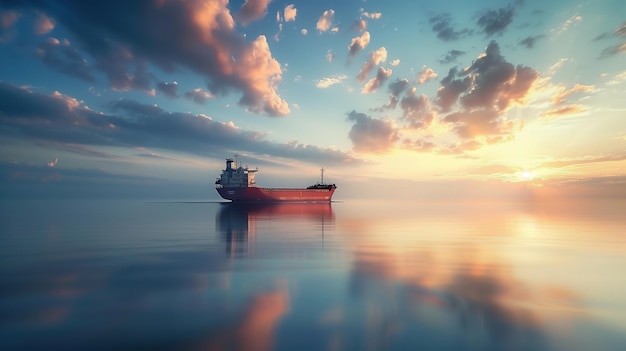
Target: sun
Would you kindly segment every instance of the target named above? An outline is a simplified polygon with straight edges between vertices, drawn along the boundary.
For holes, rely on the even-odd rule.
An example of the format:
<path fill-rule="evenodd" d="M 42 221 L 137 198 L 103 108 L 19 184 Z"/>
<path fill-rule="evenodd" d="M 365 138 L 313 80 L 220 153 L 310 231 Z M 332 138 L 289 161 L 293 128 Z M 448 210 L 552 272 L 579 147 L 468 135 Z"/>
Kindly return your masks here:
<path fill-rule="evenodd" d="M 525 170 L 522 173 L 522 178 L 525 180 L 531 180 L 534 176 L 534 175 L 531 171 Z"/>

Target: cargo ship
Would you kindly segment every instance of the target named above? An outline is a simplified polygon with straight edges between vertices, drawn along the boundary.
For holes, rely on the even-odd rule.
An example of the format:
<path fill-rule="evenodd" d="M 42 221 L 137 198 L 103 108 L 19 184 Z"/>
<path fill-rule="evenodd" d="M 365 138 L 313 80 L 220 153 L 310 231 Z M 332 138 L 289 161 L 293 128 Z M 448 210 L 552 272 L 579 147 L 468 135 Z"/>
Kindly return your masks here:
<path fill-rule="evenodd" d="M 216 189 L 220 196 L 225 199 L 233 202 L 250 203 L 285 202 L 330 202 L 335 191 L 337 185 L 324 183 L 323 174 L 323 168 L 321 171 L 321 182 L 315 184 L 304 188 L 265 188 L 256 186 L 255 177 L 258 170 L 240 166 L 236 160 L 232 158 L 226 158 L 226 167 L 215 182 Z"/>

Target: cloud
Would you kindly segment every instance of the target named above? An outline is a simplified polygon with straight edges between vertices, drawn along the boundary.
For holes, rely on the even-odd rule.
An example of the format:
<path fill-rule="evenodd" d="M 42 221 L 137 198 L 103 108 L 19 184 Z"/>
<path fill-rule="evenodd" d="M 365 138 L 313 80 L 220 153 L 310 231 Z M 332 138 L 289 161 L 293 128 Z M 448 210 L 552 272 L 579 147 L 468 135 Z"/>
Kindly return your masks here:
<path fill-rule="evenodd" d="M 58 162 L 58 158 L 56 156 L 54 159 L 48 162 L 47 161 L 47 166 L 50 168 L 52 168 L 56 166 Z"/>
<path fill-rule="evenodd" d="M 497 143 L 510 140 L 512 139 L 514 130 L 517 126 L 514 121 L 507 120 L 501 117 L 497 111 L 485 109 L 483 110 L 465 111 L 455 112 L 444 117 L 444 121 L 455 125 L 454 129 L 461 138 L 470 139 L 476 139 L 482 137 L 486 137 L 487 143 Z"/>
<path fill-rule="evenodd" d="M 321 32 L 325 32 L 329 30 L 331 27 L 333 21 L 333 17 L 335 12 L 333 9 L 325 10 L 318 20 L 318 21 L 316 25 L 317 30 Z"/>
<path fill-rule="evenodd" d="M 284 7 L 284 16 L 285 22 L 295 21 L 297 14 L 297 10 L 293 4 L 291 4 Z"/>
<path fill-rule="evenodd" d="M 611 32 L 606 32 L 601 34 L 595 38 L 594 37 L 594 41 L 606 39 L 616 37 L 626 37 L 626 22 L 624 22 L 616 28 Z"/>
<path fill-rule="evenodd" d="M 503 32 L 508 25 L 512 23 L 515 12 L 515 8 L 513 4 L 509 4 L 507 7 L 494 10 L 489 10 L 479 17 L 477 24 L 482 30 L 486 35 L 490 36 L 494 34 L 498 34 Z"/>
<path fill-rule="evenodd" d="M 333 62 L 336 56 L 330 49 L 327 53 L 326 57 L 328 62 Z"/>
<path fill-rule="evenodd" d="M 614 45 L 604 49 L 603 50 L 600 55 L 600 58 L 607 58 L 615 55 L 621 53 L 626 53 L 626 42 L 622 42 L 624 43 Z"/>
<path fill-rule="evenodd" d="M 493 39 L 482 54 L 468 67 L 460 73 L 454 68 L 450 70 L 448 76 L 441 81 L 441 85 L 437 92 L 437 97 L 434 102 L 440 107 L 441 112 L 448 112 L 460 100 L 461 110 L 445 116 L 443 121 L 452 125 L 454 130 L 461 138 L 472 139 L 477 143 L 484 144 L 491 144 L 511 140 L 516 129 L 523 125 L 506 119 L 503 113 L 514 103 L 523 104 L 532 86 L 539 76 L 537 72 L 531 68 L 521 65 L 515 66 L 507 61 L 500 53 L 499 45 Z"/>
<path fill-rule="evenodd" d="M 471 79 L 468 75 L 462 79 L 456 79 L 458 72 L 457 68 L 453 67 L 445 78 L 441 82 L 441 84 L 437 91 L 437 95 L 435 102 L 441 109 L 442 112 L 448 112 L 456 103 L 460 95 L 468 90 L 471 85 Z"/>
<path fill-rule="evenodd" d="M 596 91 L 596 89 L 593 85 L 589 85 L 575 84 L 571 89 L 567 89 L 563 87 L 559 87 L 555 93 L 552 99 L 554 104 L 557 105 L 564 103 L 571 95 L 578 93 L 590 93 Z"/>
<path fill-rule="evenodd" d="M 231 122 L 219 122 L 208 116 L 201 114 L 170 112 L 155 105 L 146 105 L 130 100 L 119 100 L 112 102 L 109 106 L 111 113 L 91 110 L 74 98 L 57 93 L 49 95 L 40 94 L 11 84 L 0 82 L 0 135 L 36 141 L 97 147 L 106 146 L 115 146 L 125 148 L 145 147 L 220 158 L 236 149 L 243 152 L 272 154 L 281 157 L 301 160 L 316 163 L 323 160 L 328 163 L 356 161 L 353 157 L 339 150 L 295 143 L 278 143 L 266 140 L 266 133 L 240 129 Z"/>
<path fill-rule="evenodd" d="M 195 88 L 194 90 L 185 92 L 184 96 L 187 98 L 192 100 L 199 104 L 204 104 L 206 100 L 215 98 L 214 94 L 213 96 L 209 91 L 204 90 L 200 88 Z"/>
<path fill-rule="evenodd" d="M 349 57 L 353 57 L 369 45 L 370 41 L 370 34 L 367 30 L 361 34 L 361 36 L 354 37 L 348 47 Z"/>
<path fill-rule="evenodd" d="M 21 6 L 25 10 L 44 13 L 70 34 L 75 45 L 93 60 L 92 67 L 105 73 L 112 89 L 123 91 L 134 89 L 150 92 L 156 83 L 150 70 L 154 66 L 168 73 L 178 69 L 187 69 L 207 79 L 209 91 L 215 95 L 224 95 L 234 90 L 242 93 L 239 104 L 250 111 L 271 116 L 282 116 L 289 113 L 288 103 L 278 95 L 277 86 L 282 76 L 281 64 L 272 56 L 265 36 L 259 36 L 251 41 L 236 31 L 235 20 L 228 9 L 228 0 L 216 0 L 211 2 L 187 1 L 165 1 L 121 3 L 117 2 L 100 2 L 95 5 L 82 2 L 61 2 L 52 4 L 47 2 L 34 2 Z M 267 0 L 246 2 L 237 16 L 242 19 L 251 20 L 266 10 Z"/>
<path fill-rule="evenodd" d="M 615 162 L 626 161 L 626 153 L 615 153 L 617 154 L 583 156 L 572 158 L 564 158 L 556 160 L 542 163 L 536 167 L 538 168 L 558 168 L 574 166 L 596 163 Z"/>
<path fill-rule="evenodd" d="M 245 1 L 240 10 L 234 17 L 244 26 L 246 26 L 252 22 L 259 19 L 264 17 L 267 13 L 267 9 L 268 5 L 271 0 L 245 0 Z"/>
<path fill-rule="evenodd" d="M 17 22 L 20 16 L 18 12 L 10 10 L 4 10 L 0 9 L 0 43 L 8 42 L 13 37 L 15 32 L 12 29 L 13 25 Z"/>
<path fill-rule="evenodd" d="M 157 89 L 163 93 L 167 96 L 173 98 L 178 98 L 178 93 L 177 91 L 178 87 L 178 83 L 175 81 L 171 83 L 165 82 L 161 82 L 157 84 Z"/>
<path fill-rule="evenodd" d="M 409 85 L 409 81 L 405 78 L 397 79 L 393 82 L 388 85 L 388 89 L 390 93 L 390 99 L 385 107 L 387 108 L 394 109 L 397 105 L 399 101 L 399 96 L 406 90 Z"/>
<path fill-rule="evenodd" d="M 381 63 L 387 59 L 387 51 L 385 47 L 381 47 L 375 51 L 371 52 L 369 60 L 364 63 L 360 71 L 357 76 L 357 80 L 362 83 L 369 75 L 372 69 L 373 69 Z"/>
<path fill-rule="evenodd" d="M 449 50 L 446 54 L 444 58 L 439 60 L 438 61 L 443 64 L 447 64 L 456 61 L 457 58 L 465 53 L 464 51 L 454 50 Z"/>
<path fill-rule="evenodd" d="M 95 78 L 92 72 L 92 69 L 86 60 L 79 51 L 71 47 L 69 41 L 65 40 L 61 41 L 55 38 L 47 38 L 37 49 L 35 53 L 48 67 L 60 72 L 80 79 L 87 82 L 91 83 L 95 82 Z"/>
<path fill-rule="evenodd" d="M 35 21 L 35 33 L 39 35 L 47 34 L 55 28 L 55 21 L 44 14 L 40 13 L 39 13 Z"/>
<path fill-rule="evenodd" d="M 383 67 L 379 67 L 376 76 L 366 83 L 363 87 L 360 93 L 366 94 L 370 94 L 376 92 L 381 85 L 390 77 L 392 73 L 392 69 L 387 69 Z"/>
<path fill-rule="evenodd" d="M 558 33 L 556 34 L 560 34 L 568 30 L 570 26 L 575 25 L 575 24 L 580 22 L 583 20 L 582 16 L 578 15 L 574 15 L 564 22 L 559 29 Z"/>
<path fill-rule="evenodd" d="M 367 23 L 365 20 L 361 19 L 357 19 L 354 24 L 352 28 L 360 32 L 364 32 L 367 28 Z"/>
<path fill-rule="evenodd" d="M 422 70 L 419 72 L 418 77 L 418 82 L 419 84 L 423 84 L 438 77 L 437 73 L 435 73 L 433 69 L 423 66 Z"/>
<path fill-rule="evenodd" d="M 409 90 L 407 94 L 400 102 L 400 106 L 403 111 L 403 119 L 408 122 L 409 128 L 424 129 L 430 126 L 434 118 L 435 113 L 427 96 L 423 94 L 419 96 L 416 95 L 416 90 L 414 87 Z"/>
<path fill-rule="evenodd" d="M 538 77 L 538 73 L 531 68 L 520 65 L 516 67 L 506 61 L 501 55 L 499 46 L 496 42 L 492 40 L 486 49 L 485 54 L 480 56 L 471 66 L 466 69 L 464 73 L 470 77 L 472 82 L 471 90 L 461 98 L 461 102 L 464 107 L 468 109 L 481 108 L 495 108 L 496 110 L 503 111 L 509 106 L 511 102 L 521 102 L 533 83 Z"/>
<path fill-rule="evenodd" d="M 626 70 L 617 74 L 610 80 L 605 84 L 609 85 L 617 85 L 626 82 Z"/>
<path fill-rule="evenodd" d="M 585 106 L 577 104 L 570 104 L 568 105 L 555 107 L 546 111 L 544 115 L 551 117 L 559 117 L 578 114 L 588 111 Z"/>
<path fill-rule="evenodd" d="M 343 74 L 339 75 L 337 75 L 323 78 L 317 81 L 316 82 L 316 86 L 317 88 L 321 88 L 323 89 L 328 88 L 336 84 L 342 83 L 347 77 L 347 75 Z"/>
<path fill-rule="evenodd" d="M 535 36 L 529 36 L 519 41 L 519 44 L 524 46 L 529 49 L 535 48 L 534 47 L 535 45 L 538 40 L 544 37 L 543 35 L 539 35 Z"/>
<path fill-rule="evenodd" d="M 394 66 L 394 67 L 399 65 L 400 63 L 400 59 L 393 59 L 395 60 L 391 60 L 389 64 L 392 66 Z"/>
<path fill-rule="evenodd" d="M 301 33 L 302 35 L 306 35 L 308 34 L 308 30 L 306 28 L 302 28 L 304 29 L 301 29 Z"/>
<path fill-rule="evenodd" d="M 349 133 L 349 137 L 353 143 L 354 151 L 370 153 L 384 153 L 392 149 L 399 138 L 397 129 L 391 121 L 373 118 L 363 113 L 358 113 L 354 110 L 347 114 L 347 120 L 355 122 Z"/>
<path fill-rule="evenodd" d="M 363 12 L 362 15 L 367 18 L 371 19 L 375 19 L 376 20 L 381 18 L 382 17 L 382 13 L 378 12 L 373 13 Z"/>
<path fill-rule="evenodd" d="M 434 16 L 429 19 L 429 22 L 432 26 L 432 30 L 436 33 L 438 38 L 444 41 L 451 41 L 456 40 L 462 38 L 471 34 L 471 31 L 468 29 L 457 31 L 453 29 L 452 24 L 452 20 L 450 14 L 445 13 Z"/>

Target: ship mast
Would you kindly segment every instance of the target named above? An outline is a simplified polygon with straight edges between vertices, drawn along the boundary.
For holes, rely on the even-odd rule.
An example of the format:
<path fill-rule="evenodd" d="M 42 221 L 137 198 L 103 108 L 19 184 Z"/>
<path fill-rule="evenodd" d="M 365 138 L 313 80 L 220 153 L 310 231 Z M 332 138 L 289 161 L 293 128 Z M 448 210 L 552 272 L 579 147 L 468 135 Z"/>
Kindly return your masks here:
<path fill-rule="evenodd" d="M 322 166 L 321 171 L 321 184 L 324 184 L 324 169 Z"/>

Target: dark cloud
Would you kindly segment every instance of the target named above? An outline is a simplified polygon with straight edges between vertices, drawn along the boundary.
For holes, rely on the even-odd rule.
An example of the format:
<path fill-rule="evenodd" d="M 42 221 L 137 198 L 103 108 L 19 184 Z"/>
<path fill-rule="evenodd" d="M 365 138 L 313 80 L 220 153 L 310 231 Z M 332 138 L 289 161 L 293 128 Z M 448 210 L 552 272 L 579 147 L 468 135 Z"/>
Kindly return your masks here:
<path fill-rule="evenodd" d="M 63 73 L 80 79 L 90 83 L 96 82 L 91 67 L 79 51 L 72 47 L 68 41 L 60 41 L 55 38 L 49 38 L 41 44 L 36 51 L 36 55 L 49 67 Z"/>
<path fill-rule="evenodd" d="M 10 10 L 0 9 L 0 43 L 6 42 L 12 39 L 15 34 L 15 30 L 13 29 L 13 25 L 17 22 L 20 16 L 18 12 Z"/>
<path fill-rule="evenodd" d="M 530 49 L 534 48 L 534 47 L 536 43 L 539 39 L 543 38 L 543 35 L 539 35 L 535 36 L 529 36 L 519 41 L 519 44 L 524 46 Z"/>
<path fill-rule="evenodd" d="M 408 122 L 408 127 L 411 128 L 423 129 L 428 127 L 432 123 L 435 114 L 432 108 L 428 97 L 423 94 L 417 96 L 415 87 L 408 91 L 406 96 L 400 101 L 400 106 L 403 111 L 403 119 Z"/>
<path fill-rule="evenodd" d="M 388 85 L 388 89 L 390 93 L 390 99 L 388 103 L 383 107 L 391 109 L 395 109 L 399 101 L 399 95 L 406 90 L 409 85 L 409 81 L 406 78 L 398 79 Z"/>
<path fill-rule="evenodd" d="M 611 32 L 606 32 L 601 34 L 595 38 L 594 37 L 594 41 L 612 38 L 615 37 L 626 37 L 626 22 L 624 22 L 620 25 L 617 28 Z"/>
<path fill-rule="evenodd" d="M 443 59 L 438 60 L 439 62 L 443 64 L 447 64 L 453 62 L 455 62 L 458 57 L 463 55 L 466 53 L 463 51 L 455 50 L 451 50 L 446 53 L 446 54 Z"/>
<path fill-rule="evenodd" d="M 495 41 L 491 41 L 487 47 L 484 55 L 474 61 L 472 65 L 463 72 L 472 78 L 472 89 L 461 98 L 461 102 L 464 107 L 468 109 L 483 108 L 494 108 L 500 111 L 505 110 L 512 101 L 521 101 L 530 88 L 530 87 L 538 77 L 538 73 L 532 69 L 521 65 L 516 67 L 504 59 L 500 52 L 499 46 Z"/>
<path fill-rule="evenodd" d="M 600 55 L 600 58 L 607 58 L 615 55 L 621 53 L 626 53 L 626 42 L 622 42 L 624 43 L 617 44 L 604 49 L 603 50 Z"/>
<path fill-rule="evenodd" d="M 441 84 L 437 91 L 437 96 L 434 102 L 441 108 L 442 112 L 448 112 L 456 103 L 460 95 L 468 90 L 471 85 L 471 79 L 468 75 L 462 79 L 457 79 L 458 73 L 457 68 L 453 67 L 445 78 L 441 82 Z"/>
<path fill-rule="evenodd" d="M 227 6 L 228 1 L 216 1 L 210 6 L 194 1 L 145 1 L 125 3 L 117 2 L 100 2 L 94 3 L 77 0 L 64 1 L 33 2 L 28 5 L 20 4 L 22 11 L 31 11 L 44 13 L 67 31 L 73 44 L 93 59 L 93 67 L 105 73 L 113 89 L 120 90 L 137 89 L 150 92 L 154 79 L 147 67 L 154 65 L 167 72 L 179 69 L 188 69 L 205 77 L 210 91 L 213 95 L 226 94 L 233 89 L 243 94 L 238 104 L 253 112 L 277 117 L 290 113 L 287 102 L 278 95 L 276 84 L 281 80 L 282 70 L 280 63 L 273 58 L 265 36 L 259 36 L 251 42 L 236 31 L 236 24 Z"/>
<path fill-rule="evenodd" d="M 398 78 L 393 82 L 388 85 L 389 92 L 394 96 L 398 97 L 403 91 L 405 91 L 409 84 L 408 80 L 404 78 L 400 79 Z"/>
<path fill-rule="evenodd" d="M 489 10 L 479 17 L 477 24 L 481 27 L 483 32 L 487 35 L 490 36 L 494 34 L 502 33 L 508 25 L 512 23 L 515 12 L 515 8 L 513 4 L 511 4 L 506 7 L 495 10 Z"/>
<path fill-rule="evenodd" d="M 0 131 L 2 135 L 31 139 L 43 142 L 89 146 L 145 147 L 221 158 L 235 150 L 243 152 L 271 154 L 279 157 L 290 158 L 316 163 L 322 160 L 326 163 L 338 163 L 356 161 L 346 153 L 332 149 L 325 149 L 310 145 L 299 144 L 295 142 L 282 144 L 265 140 L 266 133 L 242 130 L 231 122 L 218 122 L 205 115 L 171 112 L 154 105 L 146 105 L 130 100 L 120 100 L 110 103 L 110 114 L 89 109 L 73 98 L 57 93 L 50 95 L 39 94 L 11 84 L 0 82 Z"/>
<path fill-rule="evenodd" d="M 506 118 L 504 114 L 512 103 L 523 103 L 531 88 L 538 77 L 538 73 L 534 69 L 520 65 L 516 66 L 506 61 L 501 54 L 499 46 L 495 41 L 491 41 L 484 52 L 467 68 L 461 72 L 454 68 L 450 70 L 448 76 L 442 80 L 435 102 L 440 108 L 441 112 L 448 112 L 459 100 L 461 109 L 444 117 L 442 122 L 451 123 L 456 134 L 465 139 L 463 149 L 476 148 L 482 145 L 503 142 L 512 139 L 517 128 L 522 128 L 522 124 Z M 460 150 L 456 147 L 447 147 L 450 151 Z"/>
<path fill-rule="evenodd" d="M 267 14 L 267 6 L 271 0 L 245 0 L 245 1 L 240 10 L 235 16 L 235 17 L 242 25 L 246 26 L 250 23 L 263 17 Z"/>
<path fill-rule="evenodd" d="M 355 150 L 360 152 L 379 153 L 383 153 L 392 150 L 399 138 L 397 128 L 393 125 L 391 121 L 378 119 L 369 116 L 363 113 L 358 113 L 353 110 L 348 115 L 347 120 L 355 122 L 349 133 L 349 137 L 353 144 Z"/>
<path fill-rule="evenodd" d="M 434 16 L 429 19 L 429 22 L 432 26 L 432 30 L 436 33 L 438 38 L 444 41 L 451 41 L 459 39 L 469 35 L 472 33 L 469 29 L 465 29 L 458 31 L 454 30 L 452 26 L 452 19 L 450 14 L 441 14 Z"/>
<path fill-rule="evenodd" d="M 187 98 L 192 100 L 200 104 L 204 104 L 206 100 L 215 98 L 214 97 L 210 92 L 209 92 L 199 88 L 197 88 L 191 91 L 185 92 L 184 96 Z"/>
<path fill-rule="evenodd" d="M 157 84 L 157 89 L 161 92 L 165 94 L 167 96 L 173 98 L 178 98 L 178 83 L 174 81 L 174 82 L 170 83 L 166 82 L 161 82 Z"/>
<path fill-rule="evenodd" d="M 367 22 L 363 19 L 357 19 L 351 28 L 360 32 L 361 32 L 365 31 L 367 28 Z"/>

